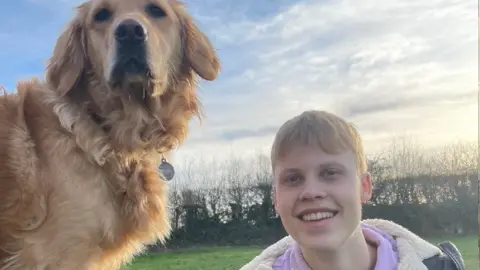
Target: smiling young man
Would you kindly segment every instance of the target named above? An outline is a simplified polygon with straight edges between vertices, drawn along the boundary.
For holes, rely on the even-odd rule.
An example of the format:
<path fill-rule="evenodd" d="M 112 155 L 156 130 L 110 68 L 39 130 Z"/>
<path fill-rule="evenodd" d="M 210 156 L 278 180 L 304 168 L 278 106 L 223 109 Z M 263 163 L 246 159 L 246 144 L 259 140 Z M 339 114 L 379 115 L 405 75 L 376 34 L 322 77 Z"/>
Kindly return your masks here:
<path fill-rule="evenodd" d="M 361 138 L 354 126 L 336 115 L 322 111 L 307 111 L 285 122 L 277 133 L 272 147 L 271 158 L 274 180 L 274 205 L 285 229 L 289 235 L 269 247 L 241 269 L 246 270 L 311 270 L 434 270 L 464 270 L 463 259 L 455 246 L 449 242 L 434 246 L 400 225 L 382 219 L 362 220 L 362 205 L 372 197 L 372 183 L 368 171 Z"/>

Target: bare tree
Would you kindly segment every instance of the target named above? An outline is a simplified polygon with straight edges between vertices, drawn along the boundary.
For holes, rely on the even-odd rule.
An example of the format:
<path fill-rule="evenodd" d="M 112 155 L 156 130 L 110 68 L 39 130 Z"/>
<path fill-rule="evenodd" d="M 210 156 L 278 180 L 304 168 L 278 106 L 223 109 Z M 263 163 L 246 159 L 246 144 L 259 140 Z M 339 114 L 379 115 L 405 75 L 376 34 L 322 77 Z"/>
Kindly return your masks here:
<path fill-rule="evenodd" d="M 213 219 L 219 221 L 221 218 L 222 202 L 224 201 L 226 184 L 224 179 L 222 177 L 219 164 L 216 159 L 212 159 L 211 161 L 207 162 L 202 162 L 198 168 L 198 173 L 200 180 L 206 186 L 205 193 L 207 205 L 211 213 Z"/>

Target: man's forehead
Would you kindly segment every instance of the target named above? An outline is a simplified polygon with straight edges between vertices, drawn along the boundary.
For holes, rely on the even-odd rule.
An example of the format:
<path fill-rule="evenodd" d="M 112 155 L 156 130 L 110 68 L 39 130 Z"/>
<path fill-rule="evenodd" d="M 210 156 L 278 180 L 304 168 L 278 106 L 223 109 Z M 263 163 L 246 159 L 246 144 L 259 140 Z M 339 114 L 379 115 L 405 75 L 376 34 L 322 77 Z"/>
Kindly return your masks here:
<path fill-rule="evenodd" d="M 298 157 L 305 156 L 314 157 L 318 159 L 340 159 L 348 157 L 355 156 L 355 153 L 351 149 L 347 149 L 338 147 L 332 147 L 329 149 L 324 149 L 318 146 L 298 145 L 292 145 L 292 146 L 284 149 L 277 158 L 278 161 L 284 161 L 291 159 L 297 159 Z"/>
<path fill-rule="evenodd" d="M 307 167 L 319 167 L 338 166 L 342 167 L 355 166 L 355 155 L 350 151 L 345 151 L 336 154 L 320 153 L 313 157 L 310 155 L 303 157 L 298 156 L 300 155 L 287 155 L 286 157 L 278 159 L 274 168 L 278 168 L 279 170 L 296 169 L 301 169 Z"/>

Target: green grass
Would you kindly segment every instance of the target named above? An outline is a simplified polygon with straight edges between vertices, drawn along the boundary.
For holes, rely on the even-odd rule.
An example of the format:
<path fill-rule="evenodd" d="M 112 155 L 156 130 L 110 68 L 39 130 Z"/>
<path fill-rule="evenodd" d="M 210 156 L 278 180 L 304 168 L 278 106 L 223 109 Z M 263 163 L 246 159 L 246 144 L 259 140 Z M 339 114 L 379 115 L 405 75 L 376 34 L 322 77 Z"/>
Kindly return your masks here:
<path fill-rule="evenodd" d="M 192 269 L 199 270 L 237 270 L 246 263 L 259 254 L 262 248 L 252 247 L 226 247 L 224 248 L 201 248 L 189 250 L 169 252 L 147 255 L 139 257 L 129 266 L 124 269 L 128 270 L 188 270 Z M 446 238 L 455 243 L 462 253 L 465 261 L 467 270 L 476 270 L 478 266 L 477 260 L 478 256 L 477 239 L 476 235 L 471 237 Z M 429 240 L 433 243 L 437 243 L 446 239 L 437 238 Z"/>
<path fill-rule="evenodd" d="M 191 269 L 200 270 L 222 270 L 233 269 L 237 270 L 244 264 L 257 255 L 261 250 L 260 248 L 240 247 L 230 248 L 201 248 L 193 250 L 169 252 L 164 253 L 147 255 L 138 258 L 125 270 L 187 270 Z"/>

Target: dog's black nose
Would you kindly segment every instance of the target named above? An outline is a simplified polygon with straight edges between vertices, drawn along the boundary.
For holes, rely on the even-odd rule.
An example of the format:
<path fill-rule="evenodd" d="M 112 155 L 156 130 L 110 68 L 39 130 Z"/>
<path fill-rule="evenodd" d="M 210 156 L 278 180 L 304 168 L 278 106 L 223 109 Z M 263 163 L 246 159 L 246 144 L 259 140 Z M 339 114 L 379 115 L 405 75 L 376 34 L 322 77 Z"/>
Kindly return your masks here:
<path fill-rule="evenodd" d="M 145 41 L 146 37 L 146 32 L 143 26 L 138 22 L 132 19 L 126 19 L 118 25 L 115 31 L 115 37 L 117 41 L 121 42 L 142 43 Z"/>

